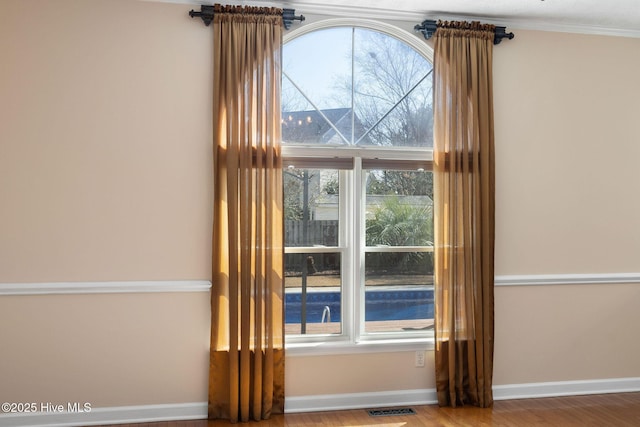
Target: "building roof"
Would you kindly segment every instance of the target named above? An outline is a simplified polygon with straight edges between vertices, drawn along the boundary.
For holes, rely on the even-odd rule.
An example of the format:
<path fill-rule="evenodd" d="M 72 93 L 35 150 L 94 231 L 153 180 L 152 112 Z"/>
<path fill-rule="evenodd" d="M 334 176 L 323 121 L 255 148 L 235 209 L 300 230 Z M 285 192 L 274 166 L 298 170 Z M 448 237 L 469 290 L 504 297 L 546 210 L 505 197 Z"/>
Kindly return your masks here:
<path fill-rule="evenodd" d="M 331 109 L 284 112 L 282 114 L 282 142 L 288 143 L 342 144 L 347 142 L 339 135 L 341 134 L 350 141 L 352 130 L 352 108 L 337 108 Z M 356 129 L 356 134 L 364 134 L 364 127 L 356 115 L 354 122 Z"/>

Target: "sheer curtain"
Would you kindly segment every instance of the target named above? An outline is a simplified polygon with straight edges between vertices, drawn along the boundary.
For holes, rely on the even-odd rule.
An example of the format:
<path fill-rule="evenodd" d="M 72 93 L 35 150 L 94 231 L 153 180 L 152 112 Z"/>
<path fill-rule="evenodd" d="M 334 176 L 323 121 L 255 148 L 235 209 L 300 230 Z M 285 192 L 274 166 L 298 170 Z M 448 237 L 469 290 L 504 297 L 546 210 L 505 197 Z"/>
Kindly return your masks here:
<path fill-rule="evenodd" d="M 211 342 L 209 383 L 209 418 L 227 418 L 233 422 L 266 419 L 273 413 L 282 413 L 284 409 L 283 244 L 283 224 L 280 140 L 280 97 L 282 30 L 282 11 L 278 9 L 216 5 L 214 20 L 214 99 L 213 110 L 214 132 L 214 204 Z"/>
<path fill-rule="evenodd" d="M 492 388 L 494 333 L 494 139 L 492 85 L 492 58 L 494 26 L 475 23 L 457 22 L 441 23 L 434 35 L 434 135 L 435 292 L 436 384 L 439 404 L 443 406 L 472 405 L 488 408 L 493 403 Z"/>

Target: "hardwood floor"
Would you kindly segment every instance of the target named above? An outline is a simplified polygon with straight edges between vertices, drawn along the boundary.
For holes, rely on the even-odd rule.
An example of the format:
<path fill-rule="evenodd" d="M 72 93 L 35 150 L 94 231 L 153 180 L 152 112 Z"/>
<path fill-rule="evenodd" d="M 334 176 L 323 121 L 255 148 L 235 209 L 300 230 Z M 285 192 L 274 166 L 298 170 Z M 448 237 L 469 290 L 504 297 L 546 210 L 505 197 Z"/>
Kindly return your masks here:
<path fill-rule="evenodd" d="M 372 417 L 363 409 L 342 411 L 278 415 L 269 420 L 249 423 L 249 427 L 404 427 L 440 426 L 457 427 L 499 426 L 504 427 L 551 426 L 590 426 L 607 427 L 640 426 L 640 393 L 613 394 L 499 401 L 491 409 L 482 409 L 471 407 L 453 408 L 440 408 L 436 406 L 411 406 L 417 411 L 415 415 Z M 226 421 L 180 421 L 118 425 L 108 427 L 219 427 L 233 425 Z"/>

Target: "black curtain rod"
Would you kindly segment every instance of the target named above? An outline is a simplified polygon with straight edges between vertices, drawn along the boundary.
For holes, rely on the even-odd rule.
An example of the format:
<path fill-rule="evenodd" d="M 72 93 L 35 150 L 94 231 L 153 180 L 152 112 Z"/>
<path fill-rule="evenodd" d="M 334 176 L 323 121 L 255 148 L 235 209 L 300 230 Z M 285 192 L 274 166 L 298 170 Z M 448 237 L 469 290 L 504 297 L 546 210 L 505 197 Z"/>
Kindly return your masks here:
<path fill-rule="evenodd" d="M 209 26 L 213 19 L 214 15 L 214 5 L 202 5 L 200 11 L 191 10 L 189 13 L 190 18 L 199 17 L 202 19 L 206 26 Z M 295 16 L 295 9 L 283 9 L 282 15 L 283 19 L 283 24 L 286 30 L 290 28 L 292 21 L 296 20 L 301 22 L 305 20 L 305 18 L 303 15 Z"/>
<path fill-rule="evenodd" d="M 414 27 L 415 31 L 420 31 L 424 35 L 425 39 L 429 39 L 435 32 L 438 26 L 437 22 L 434 20 L 426 20 L 419 24 Z M 495 26 L 494 37 L 494 45 L 499 44 L 504 37 L 510 40 L 515 37 L 514 32 L 506 33 L 506 26 Z"/>

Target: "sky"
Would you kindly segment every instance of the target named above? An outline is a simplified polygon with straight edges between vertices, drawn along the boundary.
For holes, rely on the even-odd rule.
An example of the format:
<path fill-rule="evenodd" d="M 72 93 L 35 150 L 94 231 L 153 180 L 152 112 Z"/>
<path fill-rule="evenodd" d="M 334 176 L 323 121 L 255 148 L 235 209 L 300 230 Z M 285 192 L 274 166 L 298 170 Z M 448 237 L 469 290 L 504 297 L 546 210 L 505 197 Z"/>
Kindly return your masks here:
<path fill-rule="evenodd" d="M 332 28 L 313 32 L 297 38 L 285 44 L 283 52 L 283 67 L 286 73 L 312 100 L 320 109 L 351 107 L 346 101 L 341 104 L 335 100 L 339 96 L 334 87 L 337 81 L 345 81 L 351 75 L 351 28 Z M 326 73 L 326 63 L 331 63 L 331 73 Z M 283 84 L 285 88 L 290 84 L 285 77 Z M 306 105 L 303 109 L 312 109 L 311 105 Z M 326 96 L 332 93 L 336 96 Z"/>

